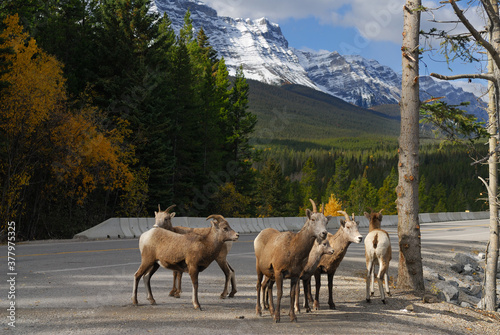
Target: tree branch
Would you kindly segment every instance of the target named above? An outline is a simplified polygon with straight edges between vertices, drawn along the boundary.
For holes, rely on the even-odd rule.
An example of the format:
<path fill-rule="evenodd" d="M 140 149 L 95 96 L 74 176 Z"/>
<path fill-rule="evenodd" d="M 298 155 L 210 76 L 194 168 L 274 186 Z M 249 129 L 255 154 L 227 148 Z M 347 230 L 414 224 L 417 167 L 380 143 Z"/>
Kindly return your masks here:
<path fill-rule="evenodd" d="M 430 76 L 440 79 L 445 80 L 469 79 L 483 79 L 495 82 L 495 77 L 492 75 L 487 73 L 475 74 L 464 74 L 448 76 L 443 75 L 434 73 L 431 73 Z"/>
<path fill-rule="evenodd" d="M 481 0 L 480 1 L 485 9 L 486 13 L 487 13 L 488 17 L 492 23 L 493 24 L 497 26 L 500 26 L 500 18 L 492 5 L 489 1 Z"/>
<path fill-rule="evenodd" d="M 500 56 L 498 52 L 489 42 L 485 40 L 469 21 L 464 15 L 462 10 L 456 4 L 455 0 L 448 0 L 457 16 L 464 25 L 470 32 L 478 43 L 484 47 L 490 54 L 498 69 L 500 69 Z"/>

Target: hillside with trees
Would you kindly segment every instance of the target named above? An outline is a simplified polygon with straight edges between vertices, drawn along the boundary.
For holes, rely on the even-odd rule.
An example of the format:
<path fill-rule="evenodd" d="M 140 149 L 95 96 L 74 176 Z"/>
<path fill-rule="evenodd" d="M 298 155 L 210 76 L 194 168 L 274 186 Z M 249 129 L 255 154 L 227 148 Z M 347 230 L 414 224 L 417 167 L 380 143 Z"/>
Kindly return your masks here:
<path fill-rule="evenodd" d="M 64 1 L 34 1 L 5 0 L 0 5 L 0 141 L 1 231 L 7 222 L 15 220 L 19 239 L 67 238 L 110 217 L 152 217 L 159 204 L 164 208 L 175 203 L 178 216 L 206 216 L 216 213 L 229 217 L 302 215 L 311 198 L 324 202 L 327 210 L 334 214 L 340 208 L 359 215 L 370 208 L 384 208 L 386 214 L 395 214 L 399 119 L 392 106 L 369 109 L 360 108 L 323 93 L 296 85 L 271 86 L 245 79 L 241 68 L 235 77 L 229 77 L 224 61 L 210 45 L 203 29 L 194 32 L 188 11 L 183 28 L 178 35 L 172 30 L 169 18 L 150 11 L 148 0 Z M 471 149 L 457 146 L 442 146 L 429 139 L 420 152 L 421 212 L 485 210 L 477 175 L 485 175 L 482 165 L 470 166 Z"/>

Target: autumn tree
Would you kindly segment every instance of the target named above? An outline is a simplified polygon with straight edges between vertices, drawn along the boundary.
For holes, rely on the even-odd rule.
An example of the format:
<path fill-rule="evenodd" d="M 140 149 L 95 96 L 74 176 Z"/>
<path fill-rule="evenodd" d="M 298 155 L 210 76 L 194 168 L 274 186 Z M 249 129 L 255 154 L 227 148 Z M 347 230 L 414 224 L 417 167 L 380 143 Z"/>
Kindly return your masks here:
<path fill-rule="evenodd" d="M 10 83 L 0 98 L 0 108 L 2 112 L 0 123 L 1 142 L 5 144 L 1 147 L 0 178 L 2 188 L 0 214 L 3 223 L 14 218 L 19 225 L 18 233 L 24 238 L 51 236 L 51 232 L 44 227 L 58 228 L 66 232 L 78 229 L 77 222 L 72 222 L 73 216 L 77 209 L 84 206 L 90 195 L 97 191 L 112 192 L 126 187 L 132 179 L 128 166 L 134 159 L 133 150 L 123 143 L 126 126 L 104 131 L 99 122 L 98 109 L 80 104 L 78 109 L 73 109 L 66 95 L 62 66 L 55 58 L 46 54 L 19 24 L 19 17 L 15 15 L 4 19 L 5 28 L 0 37 L 3 42 L 0 48 L 11 48 L 14 52 L 5 56 L 9 71 L 3 73 L 0 80 Z M 73 227 L 59 226 L 49 217 L 62 208 L 66 209 L 66 224 L 70 221 Z M 52 208 L 51 213 L 42 209 Z"/>
<path fill-rule="evenodd" d="M 342 201 L 337 198 L 336 198 L 335 194 L 332 193 L 329 198 L 327 203 L 323 205 L 325 206 L 324 214 L 326 216 L 330 215 L 333 216 L 341 216 L 343 215 L 337 212 L 340 211 L 344 210 L 343 207 Z"/>

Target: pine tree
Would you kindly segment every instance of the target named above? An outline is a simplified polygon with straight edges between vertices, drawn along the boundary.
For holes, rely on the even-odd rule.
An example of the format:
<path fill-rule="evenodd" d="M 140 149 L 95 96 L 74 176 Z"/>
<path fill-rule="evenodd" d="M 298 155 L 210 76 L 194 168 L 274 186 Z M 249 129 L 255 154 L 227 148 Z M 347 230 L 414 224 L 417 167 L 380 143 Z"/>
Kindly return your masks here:
<path fill-rule="evenodd" d="M 346 192 L 349 186 L 349 175 L 350 177 L 348 166 L 345 162 L 343 157 L 339 157 L 335 162 L 335 171 L 334 175 L 330 179 L 327 185 L 325 195 L 327 199 L 332 195 L 330 194 L 335 194 L 340 201 L 346 201 Z"/>
<path fill-rule="evenodd" d="M 314 200 L 318 199 L 317 172 L 316 166 L 315 166 L 314 162 L 311 157 L 306 161 L 306 162 L 301 171 L 302 176 L 300 182 L 302 198 L 302 208 L 301 212 L 305 211 L 305 208 L 309 208 L 310 204 L 309 198 Z"/>
<path fill-rule="evenodd" d="M 258 207 L 258 217 L 274 217 L 283 216 L 286 211 L 287 193 L 287 183 L 285 177 L 283 176 L 281 166 L 273 159 L 269 159 L 265 164 L 259 176 L 257 185 Z"/>
<path fill-rule="evenodd" d="M 389 215 L 393 215 L 397 214 L 396 201 L 397 198 L 396 189 L 398 182 L 398 177 L 395 168 L 392 168 L 390 174 L 385 178 L 383 182 L 383 186 L 378 190 L 378 196 L 379 200 L 378 205 L 378 210 L 383 209 L 385 214 Z"/>
<path fill-rule="evenodd" d="M 238 190 L 244 194 L 247 193 L 253 184 L 253 173 L 251 169 L 252 159 L 252 148 L 249 142 L 251 133 L 253 132 L 258 118 L 248 110 L 248 98 L 249 86 L 244 76 L 242 66 L 237 71 L 233 86 L 230 91 L 229 98 L 229 104 L 225 120 L 227 132 L 226 143 L 226 150 L 228 153 L 228 164 L 236 166 L 233 172 L 233 182 Z"/>

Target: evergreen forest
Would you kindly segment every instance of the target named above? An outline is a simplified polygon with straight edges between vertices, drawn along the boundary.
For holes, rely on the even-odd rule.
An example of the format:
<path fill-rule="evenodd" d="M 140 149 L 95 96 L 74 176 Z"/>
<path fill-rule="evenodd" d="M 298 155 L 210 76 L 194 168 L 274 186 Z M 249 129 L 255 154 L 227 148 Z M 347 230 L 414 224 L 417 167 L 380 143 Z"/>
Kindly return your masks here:
<path fill-rule="evenodd" d="M 295 85 L 271 86 L 245 79 L 242 66 L 231 78 L 224 61 L 212 47 L 203 29 L 194 30 L 189 12 L 185 14 L 184 27 L 176 34 L 168 17 L 151 11 L 149 0 L 4 0 L 0 5 L 0 232 L 11 221 L 15 221 L 18 240 L 68 238 L 111 217 L 152 217 L 160 204 L 163 209 L 175 203 L 177 216 L 207 216 L 215 213 L 230 217 L 273 216 L 299 216 L 310 206 L 309 198 L 322 202 L 333 216 L 339 208 L 360 215 L 364 210 L 384 208 L 386 214 L 396 214 L 398 117 L 391 108 L 363 109 L 316 91 Z M 471 147 L 441 145 L 432 139 L 423 143 L 420 155 L 420 212 L 477 211 L 486 209 L 482 186 L 477 177 L 486 175 L 487 169 L 479 164 L 471 166 Z M 483 145 L 475 145 L 477 152 L 486 151 Z"/>

